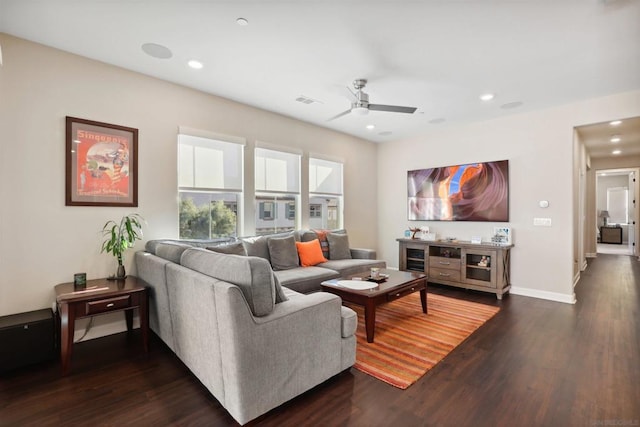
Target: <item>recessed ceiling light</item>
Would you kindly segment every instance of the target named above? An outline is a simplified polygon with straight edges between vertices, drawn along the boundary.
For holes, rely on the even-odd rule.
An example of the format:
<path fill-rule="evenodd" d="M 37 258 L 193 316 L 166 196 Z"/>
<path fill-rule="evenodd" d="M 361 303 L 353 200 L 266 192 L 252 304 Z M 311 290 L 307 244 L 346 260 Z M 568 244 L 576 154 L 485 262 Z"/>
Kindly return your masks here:
<path fill-rule="evenodd" d="M 620 120 L 614 120 L 616 121 L 611 121 L 609 124 L 612 126 L 616 126 L 621 124 L 623 122 Z"/>
<path fill-rule="evenodd" d="M 489 101 L 493 99 L 494 99 L 495 95 L 491 93 L 487 93 L 482 95 L 481 94 L 480 99 L 483 101 Z"/>
<path fill-rule="evenodd" d="M 505 109 L 512 109 L 517 108 L 523 105 L 523 103 L 518 101 L 514 102 L 512 102 L 501 105 L 500 108 Z"/>
<path fill-rule="evenodd" d="M 369 130 L 371 130 L 375 129 L 375 125 L 371 124 L 370 124 L 365 127 Z"/>
<path fill-rule="evenodd" d="M 610 138 L 610 142 L 615 143 L 619 142 L 621 141 L 621 137 L 618 135 L 614 135 Z"/>
<path fill-rule="evenodd" d="M 248 24 L 248 20 L 244 18 L 240 17 L 241 18 L 237 18 L 236 23 L 241 26 L 247 26 Z"/>
<path fill-rule="evenodd" d="M 203 64 L 200 62 L 196 60 L 190 60 L 188 63 L 189 67 L 193 68 L 194 69 L 201 69 L 203 68 Z"/>
<path fill-rule="evenodd" d="M 141 47 L 144 52 L 150 56 L 161 59 L 167 59 L 172 57 L 172 52 L 165 46 L 153 43 L 144 43 Z"/>
<path fill-rule="evenodd" d="M 612 151 L 613 156 L 614 155 L 618 155 L 621 154 L 621 150 L 616 150 Z"/>

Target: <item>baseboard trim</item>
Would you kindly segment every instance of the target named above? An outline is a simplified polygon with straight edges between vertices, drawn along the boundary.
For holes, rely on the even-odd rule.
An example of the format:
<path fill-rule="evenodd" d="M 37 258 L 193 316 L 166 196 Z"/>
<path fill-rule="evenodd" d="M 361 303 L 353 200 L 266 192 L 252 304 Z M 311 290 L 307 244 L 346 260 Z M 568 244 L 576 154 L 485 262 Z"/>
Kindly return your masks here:
<path fill-rule="evenodd" d="M 587 253 L 584 255 L 588 258 L 597 258 L 597 253 Z"/>
<path fill-rule="evenodd" d="M 517 287 L 512 286 L 510 293 L 516 295 L 531 297 L 548 300 L 569 304 L 576 304 L 575 292 L 569 295 L 553 292 L 545 291 L 534 289 L 527 288 Z"/>
<path fill-rule="evenodd" d="M 93 324 L 82 340 L 82 342 L 127 331 L 123 313 L 119 312 L 120 313 L 112 313 L 93 317 Z M 90 318 L 86 318 L 84 319 L 78 319 L 76 322 L 74 334 L 74 342 L 80 342 L 79 339 L 85 334 Z M 133 324 L 133 328 L 139 328 L 139 318 L 136 312 L 134 313 Z"/>
<path fill-rule="evenodd" d="M 581 275 L 580 277 L 580 272 L 578 272 L 575 276 L 574 274 L 573 287 L 574 288 L 575 288 L 577 284 L 580 279 Z"/>
<path fill-rule="evenodd" d="M 585 271 L 588 266 L 588 264 L 585 257 L 581 270 L 581 271 Z"/>

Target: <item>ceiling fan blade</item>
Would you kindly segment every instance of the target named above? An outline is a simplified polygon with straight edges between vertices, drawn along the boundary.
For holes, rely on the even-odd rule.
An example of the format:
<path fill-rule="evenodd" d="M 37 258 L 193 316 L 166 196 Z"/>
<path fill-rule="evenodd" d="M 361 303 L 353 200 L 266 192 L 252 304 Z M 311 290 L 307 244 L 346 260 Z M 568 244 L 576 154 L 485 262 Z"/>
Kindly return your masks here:
<path fill-rule="evenodd" d="M 351 109 L 350 109 L 328 119 L 327 120 L 327 121 L 331 121 L 341 117 L 350 113 L 351 111 Z"/>
<path fill-rule="evenodd" d="M 414 107 L 396 106 L 389 105 L 373 104 L 369 104 L 369 110 L 378 111 L 392 112 L 403 113 L 407 113 L 412 114 L 418 109 Z"/>

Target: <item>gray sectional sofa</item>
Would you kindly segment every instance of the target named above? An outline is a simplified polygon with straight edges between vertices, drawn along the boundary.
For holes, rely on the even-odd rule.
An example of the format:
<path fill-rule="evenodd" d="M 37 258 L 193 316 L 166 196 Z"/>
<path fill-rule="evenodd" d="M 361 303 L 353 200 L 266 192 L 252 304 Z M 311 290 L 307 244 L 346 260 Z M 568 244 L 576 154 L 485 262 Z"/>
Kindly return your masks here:
<path fill-rule="evenodd" d="M 291 236 L 297 241 L 308 241 L 314 235 L 307 231 L 287 234 L 246 238 L 223 245 L 208 246 L 207 242 L 193 242 L 157 240 L 147 242 L 146 250 L 135 253 L 137 275 L 150 286 L 149 324 L 151 328 L 185 364 L 240 424 L 250 421 L 352 366 L 355 362 L 357 316 L 351 309 L 342 306 L 340 297 L 319 291 L 321 281 L 374 267 L 385 267 L 385 262 L 376 260 L 374 251 L 349 249 L 349 259 L 330 259 L 326 262 L 312 267 L 288 266 L 292 268 L 273 270 L 273 261 L 280 269 L 279 261 L 292 261 L 280 252 L 287 252 Z"/>

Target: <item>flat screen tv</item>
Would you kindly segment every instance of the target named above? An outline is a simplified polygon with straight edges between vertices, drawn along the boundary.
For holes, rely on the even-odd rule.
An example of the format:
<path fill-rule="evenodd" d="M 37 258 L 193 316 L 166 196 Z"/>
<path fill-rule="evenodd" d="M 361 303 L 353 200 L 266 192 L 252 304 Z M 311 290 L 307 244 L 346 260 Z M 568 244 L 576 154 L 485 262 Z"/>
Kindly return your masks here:
<path fill-rule="evenodd" d="M 474 221 L 505 222 L 509 221 L 509 208 L 508 201 L 509 185 L 508 160 L 504 160 L 408 171 L 407 187 L 408 191 L 408 220 L 446 221 Z"/>

